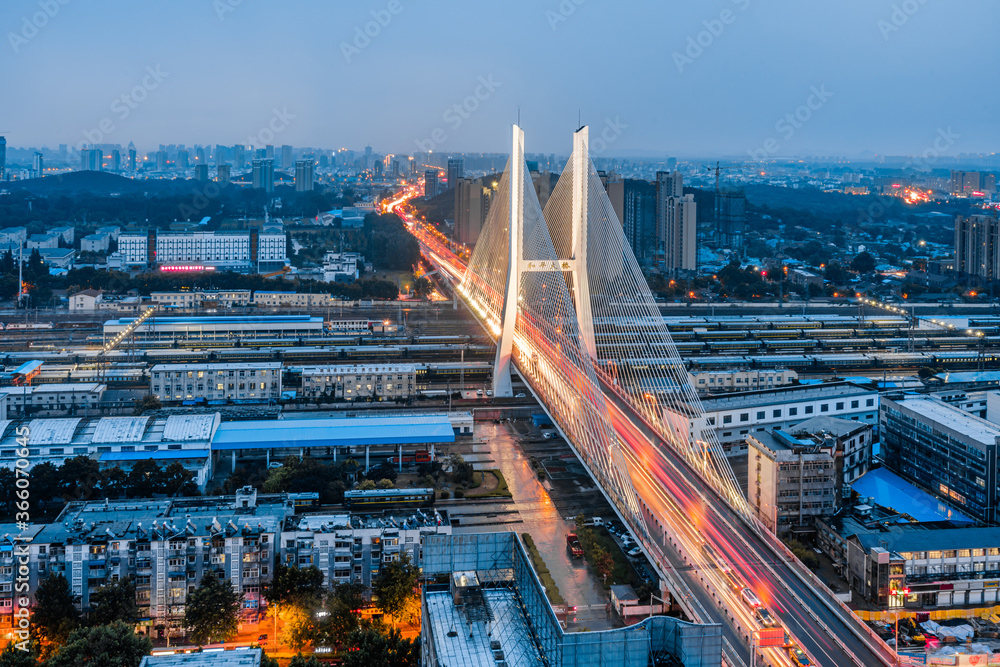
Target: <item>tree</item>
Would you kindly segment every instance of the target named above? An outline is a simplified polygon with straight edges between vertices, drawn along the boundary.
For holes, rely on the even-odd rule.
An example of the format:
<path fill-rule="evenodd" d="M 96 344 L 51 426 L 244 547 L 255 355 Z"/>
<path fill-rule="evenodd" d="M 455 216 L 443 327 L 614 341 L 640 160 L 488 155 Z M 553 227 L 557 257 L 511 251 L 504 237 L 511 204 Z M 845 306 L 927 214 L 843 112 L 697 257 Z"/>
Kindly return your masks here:
<path fill-rule="evenodd" d="M 419 655 L 419 644 L 403 638 L 399 629 L 371 624 L 351 632 L 347 643 L 355 649 L 344 654 L 344 667 L 409 667 L 418 665 Z"/>
<path fill-rule="evenodd" d="M 261 661 L 259 667 L 281 667 L 277 659 L 269 657 L 267 654 L 262 651 L 261 656 Z M 250 648 L 260 648 L 255 645 Z M 0 667 L 4 667 L 1 664 Z"/>
<path fill-rule="evenodd" d="M 377 487 L 375 481 L 370 479 L 366 479 L 359 483 L 357 487 L 358 490 L 375 490 Z"/>
<path fill-rule="evenodd" d="M 138 416 L 143 414 L 147 411 L 154 411 L 162 408 L 162 404 L 159 398 L 153 395 L 146 395 L 141 398 L 134 401 L 135 408 L 134 406 L 133 414 Z"/>
<path fill-rule="evenodd" d="M 59 479 L 60 495 L 66 500 L 91 500 L 96 496 L 95 491 L 100 485 L 102 477 L 98 462 L 86 455 L 81 455 L 66 460 L 59 470 Z"/>
<path fill-rule="evenodd" d="M 72 632 L 79 626 L 80 615 L 75 605 L 79 600 L 78 596 L 74 595 L 66 578 L 61 574 L 51 574 L 38 585 L 35 596 L 36 603 L 31 615 L 31 636 L 39 642 L 40 654 L 43 659 L 47 658 L 66 642 Z"/>
<path fill-rule="evenodd" d="M 137 461 L 128 472 L 126 482 L 126 496 L 133 498 L 142 498 L 151 497 L 155 494 L 162 493 L 162 472 L 158 464 L 152 458 Z"/>
<path fill-rule="evenodd" d="M 288 606 L 295 606 L 312 611 L 319 608 L 322 603 L 324 592 L 324 579 L 322 571 L 316 565 L 302 568 L 295 566 L 288 566 L 278 563 L 275 568 L 272 581 L 264 585 L 263 594 L 269 605 Z"/>
<path fill-rule="evenodd" d="M 117 621 L 109 625 L 78 629 L 71 634 L 67 641 L 47 663 L 47 667 L 76 667 L 80 665 L 90 665 L 104 667 L 137 667 L 144 657 L 152 651 L 152 642 L 147 638 L 135 635 L 132 625 L 121 621 Z"/>
<path fill-rule="evenodd" d="M 875 270 L 876 264 L 874 259 L 871 254 L 866 251 L 863 251 L 854 257 L 851 263 L 852 270 L 858 273 L 869 273 Z"/>
<path fill-rule="evenodd" d="M 0 667 L 39 667 L 39 663 L 31 652 L 18 649 L 12 640 L 4 649 L 0 654 Z"/>
<path fill-rule="evenodd" d="M 430 294 L 432 287 L 431 282 L 425 277 L 421 276 L 414 281 L 413 286 L 414 295 L 423 298 Z"/>
<path fill-rule="evenodd" d="M 372 591 L 377 597 L 376 606 L 386 614 L 395 615 L 404 609 L 408 599 L 414 596 L 414 590 L 418 577 L 418 569 L 412 565 L 407 551 L 401 551 L 399 560 L 384 564 L 372 585 Z"/>
<path fill-rule="evenodd" d="M 90 609 L 87 614 L 87 621 L 90 626 L 110 625 L 118 620 L 132 626 L 138 622 L 139 610 L 135 600 L 136 593 L 134 579 L 129 576 L 107 584 L 91 592 L 89 597 Z"/>
<path fill-rule="evenodd" d="M 236 635 L 238 628 L 238 616 L 242 602 L 242 594 L 236 593 L 228 582 L 220 579 L 210 572 L 202 578 L 200 585 L 188 598 L 184 616 L 184 625 L 188 630 L 188 636 L 194 643 L 200 645 L 216 641 L 227 641 Z"/>
<path fill-rule="evenodd" d="M 327 614 L 318 626 L 314 640 L 318 645 L 333 647 L 338 647 L 347 642 L 350 633 L 360 627 L 360 619 L 356 611 L 364 606 L 366 588 L 361 584 L 338 584 L 328 595 L 326 601 L 326 608 Z"/>
<path fill-rule="evenodd" d="M 825 268 L 825 278 L 832 283 L 837 284 L 843 284 L 847 279 L 847 275 L 841 266 L 841 265 L 836 262 L 830 262 Z"/>
<path fill-rule="evenodd" d="M 389 479 L 383 478 L 376 483 L 376 487 L 379 489 L 390 489 L 394 487 L 393 481 Z"/>
<path fill-rule="evenodd" d="M 606 582 L 607 578 L 611 575 L 614 565 L 614 561 L 612 556 L 607 550 L 597 544 L 593 549 L 590 556 L 592 564 L 597 574 L 602 577 L 602 581 Z"/>
<path fill-rule="evenodd" d="M 51 462 L 46 461 L 33 467 L 29 474 L 32 504 L 37 508 L 41 506 L 59 494 L 60 476 L 60 468 Z"/>
<path fill-rule="evenodd" d="M 325 667 L 325 664 L 312 655 L 306 656 L 301 653 L 299 653 L 290 660 L 289 667 Z"/>

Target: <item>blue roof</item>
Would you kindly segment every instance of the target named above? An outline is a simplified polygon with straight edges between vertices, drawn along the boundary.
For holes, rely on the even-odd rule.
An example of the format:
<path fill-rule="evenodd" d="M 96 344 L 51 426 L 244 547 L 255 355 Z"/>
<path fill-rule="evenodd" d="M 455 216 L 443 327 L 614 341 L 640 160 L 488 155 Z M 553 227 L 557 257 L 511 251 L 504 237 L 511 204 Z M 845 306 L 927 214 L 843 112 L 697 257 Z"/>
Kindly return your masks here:
<path fill-rule="evenodd" d="M 853 483 L 852 487 L 863 498 L 874 497 L 877 504 L 890 508 L 898 512 L 908 514 L 920 522 L 947 520 L 957 523 L 975 523 L 972 519 L 964 515 L 906 481 L 884 467 L 871 470 Z"/>
<path fill-rule="evenodd" d="M 126 452 L 105 452 L 100 455 L 100 461 L 133 461 L 150 459 L 157 460 L 185 459 L 194 458 L 207 458 L 210 454 L 210 450 L 169 450 Z"/>
<path fill-rule="evenodd" d="M 334 418 L 224 422 L 220 424 L 211 445 L 213 450 L 264 449 L 299 447 L 422 444 L 454 442 L 455 438 L 451 423 L 446 415 L 411 415 L 393 417 Z"/>
<path fill-rule="evenodd" d="M 14 374 L 26 375 L 32 372 L 42 366 L 43 362 L 39 360 L 33 360 L 25 363 L 20 366 L 14 370 Z"/>
<path fill-rule="evenodd" d="M 275 315 L 273 316 L 223 316 L 201 317 L 156 317 L 157 324 L 181 324 L 188 323 L 192 324 L 245 323 L 269 323 L 292 322 L 303 322 L 310 323 L 323 321 L 322 316 L 295 315 Z M 131 317 L 108 320 L 105 324 L 115 324 L 126 325 L 136 319 Z"/>

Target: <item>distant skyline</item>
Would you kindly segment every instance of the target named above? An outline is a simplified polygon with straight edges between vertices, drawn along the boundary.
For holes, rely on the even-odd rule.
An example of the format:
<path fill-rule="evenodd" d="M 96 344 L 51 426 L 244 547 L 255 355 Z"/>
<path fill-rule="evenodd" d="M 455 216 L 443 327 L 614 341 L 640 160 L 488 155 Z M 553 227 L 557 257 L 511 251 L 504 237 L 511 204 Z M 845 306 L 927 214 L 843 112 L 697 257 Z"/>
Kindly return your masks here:
<path fill-rule="evenodd" d="M 501 6 L 452 1 L 378 0 L 347 4 L 317 1 L 209 0 L 188 3 L 106 0 L 99 7 L 67 0 L 8 0 L 0 5 L 0 99 L 0 130 L 11 148 L 133 142 L 143 153 L 163 144 L 269 143 L 330 148 L 372 146 L 378 153 L 451 152 L 506 152 L 510 125 L 520 116 L 528 152 L 567 154 L 578 117 L 605 141 L 601 155 L 735 157 L 922 155 L 991 152 L 1000 144 L 1000 92 L 990 82 L 997 5 L 983 0 L 944 3 L 921 0 L 843 0 L 837 3 L 742 0 L 613 3 L 600 0 L 512 0 Z"/>

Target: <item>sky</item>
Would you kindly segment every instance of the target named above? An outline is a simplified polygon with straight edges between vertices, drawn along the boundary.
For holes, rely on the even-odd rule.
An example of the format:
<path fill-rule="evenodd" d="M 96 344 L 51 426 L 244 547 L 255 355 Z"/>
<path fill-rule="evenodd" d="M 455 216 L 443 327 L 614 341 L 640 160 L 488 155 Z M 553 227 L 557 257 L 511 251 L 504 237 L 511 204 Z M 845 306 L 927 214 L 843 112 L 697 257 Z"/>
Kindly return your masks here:
<path fill-rule="evenodd" d="M 134 142 L 142 152 L 163 144 L 270 143 L 410 154 L 421 149 L 451 152 L 504 152 L 509 150 L 511 124 L 521 120 L 527 152 L 568 154 L 578 119 L 591 127 L 591 152 L 608 156 L 834 156 L 917 155 L 992 152 L 999 142 L 1000 87 L 995 85 L 997 4 L 988 0 L 616 0 L 505 0 L 501 2 L 426 0 L 2 0 L 0 8 L 0 131 L 12 146 Z"/>

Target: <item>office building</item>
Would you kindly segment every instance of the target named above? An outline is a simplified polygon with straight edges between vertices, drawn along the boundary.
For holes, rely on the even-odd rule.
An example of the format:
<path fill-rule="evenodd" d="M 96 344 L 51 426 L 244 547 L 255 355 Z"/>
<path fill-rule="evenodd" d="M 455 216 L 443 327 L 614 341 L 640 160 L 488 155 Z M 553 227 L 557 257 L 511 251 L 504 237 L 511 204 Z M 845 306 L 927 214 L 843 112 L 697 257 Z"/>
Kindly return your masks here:
<path fill-rule="evenodd" d="M 477 243 L 480 233 L 488 215 L 491 201 L 495 190 L 482 179 L 472 179 L 460 178 L 456 181 L 455 190 L 455 240 L 462 244 L 471 246 Z"/>
<path fill-rule="evenodd" d="M 464 177 L 464 159 L 460 157 L 456 158 L 449 158 L 447 164 L 447 184 L 448 188 L 455 188 L 459 179 Z"/>
<path fill-rule="evenodd" d="M 41 152 L 36 151 L 33 156 L 33 160 L 31 176 L 33 178 L 41 178 L 44 174 L 44 158 Z"/>
<path fill-rule="evenodd" d="M 4 136 L 0 136 L 0 181 L 5 180 L 6 178 L 6 139 Z"/>
<path fill-rule="evenodd" d="M 231 166 L 228 164 L 220 164 L 217 168 L 217 176 L 216 181 L 221 185 L 226 185 L 230 183 L 231 175 Z"/>
<path fill-rule="evenodd" d="M 232 147 L 232 159 L 236 168 L 243 168 L 246 164 L 246 147 L 241 144 L 237 144 Z"/>
<path fill-rule="evenodd" d="M 100 171 L 102 166 L 103 155 L 101 149 L 91 147 L 93 148 L 85 149 L 80 151 L 81 159 L 81 170 Z"/>
<path fill-rule="evenodd" d="M 269 193 L 273 192 L 274 187 L 273 160 L 269 159 L 254 158 L 252 165 L 252 187 L 255 189 L 262 189 Z"/>
<path fill-rule="evenodd" d="M 836 480 L 833 449 L 810 439 L 801 439 L 779 430 L 770 429 L 748 435 L 746 439 L 748 447 L 748 501 L 757 518 L 770 530 L 780 535 L 788 533 L 795 529 L 800 532 L 811 528 L 813 517 L 832 514 L 836 511 L 838 493 Z"/>
<path fill-rule="evenodd" d="M 659 247 L 658 251 L 662 254 L 661 266 L 668 274 L 676 277 L 687 275 L 696 269 L 696 247 L 697 221 L 696 206 L 693 195 L 684 195 L 682 176 L 679 172 L 661 172 L 656 172 L 656 222 Z"/>
<path fill-rule="evenodd" d="M 732 192 L 721 191 L 716 193 L 715 201 L 716 238 L 720 245 L 734 249 L 742 248 L 745 231 L 746 215 L 746 196 L 744 191 Z"/>
<path fill-rule="evenodd" d="M 763 369 L 761 370 L 705 371 L 696 371 L 691 374 L 692 384 L 699 393 L 709 393 L 739 391 L 747 391 L 772 388 L 791 384 L 798 380 L 798 374 L 794 371 L 783 369 Z"/>
<path fill-rule="evenodd" d="M 877 390 L 849 382 L 831 382 L 818 385 L 803 385 L 715 395 L 702 398 L 707 427 L 715 429 L 719 439 L 724 445 L 742 443 L 747 435 L 762 432 L 768 429 L 789 431 L 800 423 L 815 416 L 831 416 L 854 421 L 876 424 L 879 418 L 879 395 Z"/>
<path fill-rule="evenodd" d="M 137 152 L 134 144 L 130 141 L 128 148 L 128 169 L 133 172 L 137 170 Z"/>
<path fill-rule="evenodd" d="M 295 188 L 296 192 L 305 192 L 313 190 L 314 172 L 314 165 L 313 160 L 309 159 L 297 160 L 294 165 L 295 175 Z"/>
<path fill-rule="evenodd" d="M 281 166 L 287 169 L 293 165 L 293 150 L 292 146 L 288 145 L 281 145 Z"/>
<path fill-rule="evenodd" d="M 416 393 L 416 366 L 403 364 L 367 365 L 304 366 L 302 370 L 302 395 L 307 398 L 315 398 L 326 397 L 345 401 L 362 400 L 382 401 L 408 398 Z"/>
<path fill-rule="evenodd" d="M 430 198 L 434 196 L 438 193 L 438 169 L 427 169 L 424 173 L 424 194 L 425 198 Z"/>
<path fill-rule="evenodd" d="M 150 372 L 150 393 L 165 403 L 197 400 L 248 403 L 276 403 L 280 397 L 282 384 L 281 362 L 246 362 L 242 363 L 216 363 L 160 364 L 154 365 Z"/>
<path fill-rule="evenodd" d="M 173 232 L 151 229 L 142 231 L 122 232 L 118 240 L 118 249 L 124 265 L 129 268 L 155 266 L 179 267 L 208 266 L 228 270 L 265 273 L 279 269 L 286 264 L 286 236 L 282 231 L 262 232 L 255 229 L 241 231 L 189 232 Z"/>
<path fill-rule="evenodd" d="M 156 152 L 156 167 L 157 171 L 165 171 L 168 166 L 168 161 L 167 152 L 164 150 L 160 150 Z"/>
<path fill-rule="evenodd" d="M 118 148 L 111 151 L 111 170 L 115 172 L 120 172 L 122 168 L 122 159 L 121 152 Z"/>
<path fill-rule="evenodd" d="M 865 422 L 826 416 L 815 416 L 787 430 L 801 440 L 809 440 L 832 450 L 834 455 L 837 493 L 838 499 L 843 500 L 851 497 L 851 485 L 868 472 L 871 464 L 873 446 L 875 438 L 873 425 Z"/>
<path fill-rule="evenodd" d="M 999 489 L 998 477 L 997 445 L 1000 440 L 1000 426 L 930 396 L 897 394 L 881 399 L 881 456 L 888 468 L 903 478 L 964 513 L 984 522 L 996 523 Z"/>
<path fill-rule="evenodd" d="M 194 171 L 194 177 L 196 181 L 200 181 L 204 182 L 208 181 L 208 164 L 203 163 L 195 164 Z"/>
<path fill-rule="evenodd" d="M 616 214 L 623 227 L 624 235 L 638 261 L 645 263 L 651 262 L 656 256 L 657 239 L 656 216 L 656 184 L 644 180 L 615 178 L 608 181 L 607 188 L 609 199 Z"/>
<path fill-rule="evenodd" d="M 515 532 L 424 536 L 422 572 L 429 582 L 421 590 L 421 664 L 427 667 L 480 667 L 486 665 L 559 665 L 563 667 L 586 667 L 592 665 L 676 665 L 720 665 L 722 660 L 722 632 L 720 624 L 692 624 L 670 616 L 654 616 L 627 627 L 601 631 L 565 631 L 548 600 L 525 548 Z"/>
<path fill-rule="evenodd" d="M 1000 279 L 1000 221 L 995 213 L 991 214 L 984 213 L 966 216 L 956 215 L 954 243 L 955 251 L 955 273 L 969 277 L 975 277 L 987 282 Z"/>

